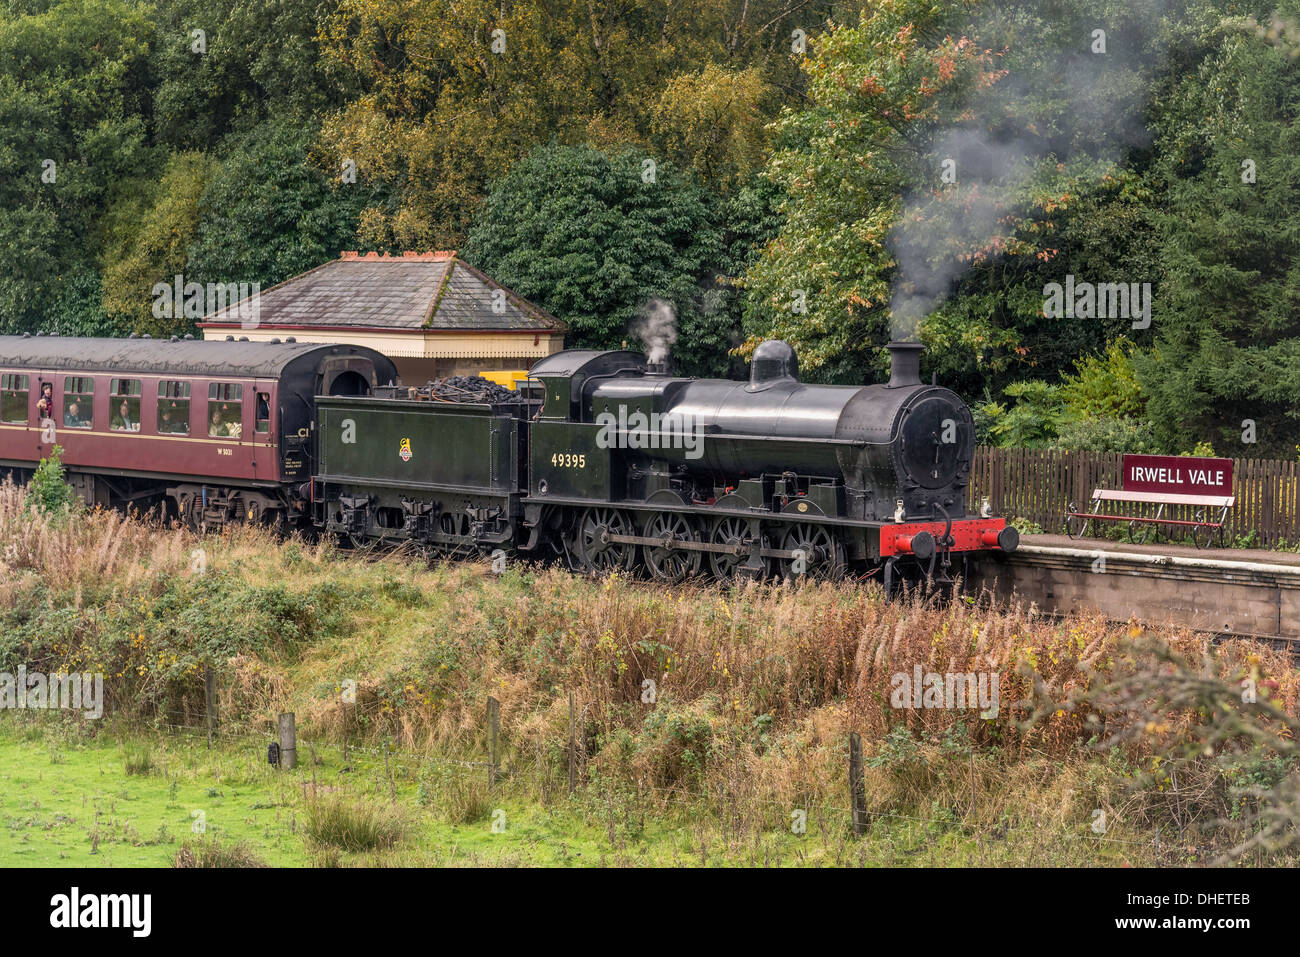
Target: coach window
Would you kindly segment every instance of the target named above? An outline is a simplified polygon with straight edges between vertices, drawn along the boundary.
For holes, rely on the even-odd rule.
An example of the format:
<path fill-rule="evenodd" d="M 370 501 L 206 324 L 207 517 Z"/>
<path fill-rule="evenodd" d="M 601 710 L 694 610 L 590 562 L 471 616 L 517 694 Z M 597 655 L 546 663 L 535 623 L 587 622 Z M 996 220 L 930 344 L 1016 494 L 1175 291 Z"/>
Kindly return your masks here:
<path fill-rule="evenodd" d="M 63 419 L 65 428 L 88 429 L 92 428 L 93 420 L 94 379 L 89 377 L 65 377 L 64 384 Z"/>
<path fill-rule="evenodd" d="M 213 437 L 240 438 L 242 433 L 242 385 L 237 383 L 209 383 L 208 418 L 208 434 Z"/>
<path fill-rule="evenodd" d="M 188 381 L 172 380 L 159 381 L 158 416 L 158 433 L 163 434 L 172 434 L 187 435 L 190 430 L 190 407 L 191 385 Z"/>
<path fill-rule="evenodd" d="M 137 432 L 140 428 L 140 410 L 142 386 L 141 379 L 114 379 L 110 380 L 110 429 L 117 431 Z"/>
<path fill-rule="evenodd" d="M 28 375 L 5 373 L 0 378 L 0 422 L 25 424 L 28 418 L 29 380 Z"/>
<path fill-rule="evenodd" d="M 257 392 L 256 422 L 255 431 L 259 433 L 267 433 L 270 429 L 270 416 L 269 393 L 263 392 Z"/>

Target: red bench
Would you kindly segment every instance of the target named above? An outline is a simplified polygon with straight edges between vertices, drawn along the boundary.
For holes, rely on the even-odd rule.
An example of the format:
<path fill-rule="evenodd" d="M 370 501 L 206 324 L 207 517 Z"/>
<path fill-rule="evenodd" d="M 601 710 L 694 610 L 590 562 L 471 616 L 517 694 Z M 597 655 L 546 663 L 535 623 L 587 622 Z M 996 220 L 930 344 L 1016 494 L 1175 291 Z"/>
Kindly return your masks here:
<path fill-rule="evenodd" d="M 1075 539 L 1083 537 L 1092 522 L 1112 521 L 1129 523 L 1129 535 L 1133 539 L 1137 525 L 1144 525 L 1141 539 L 1134 539 L 1140 544 L 1146 540 L 1153 527 L 1158 532 L 1161 525 L 1190 528 L 1194 544 L 1199 548 L 1206 547 L 1217 533 L 1221 547 L 1227 514 L 1235 501 L 1234 496 L 1180 494 L 1159 492 L 1094 489 L 1090 510 L 1082 511 L 1071 501 L 1065 519 L 1065 529 L 1068 536 Z M 1159 505 L 1154 516 L 1134 516 L 1101 511 L 1103 503 L 1124 503 L 1155 504 Z M 1169 506 L 1187 506 L 1197 509 L 1190 520 L 1165 517 L 1165 509 Z"/>

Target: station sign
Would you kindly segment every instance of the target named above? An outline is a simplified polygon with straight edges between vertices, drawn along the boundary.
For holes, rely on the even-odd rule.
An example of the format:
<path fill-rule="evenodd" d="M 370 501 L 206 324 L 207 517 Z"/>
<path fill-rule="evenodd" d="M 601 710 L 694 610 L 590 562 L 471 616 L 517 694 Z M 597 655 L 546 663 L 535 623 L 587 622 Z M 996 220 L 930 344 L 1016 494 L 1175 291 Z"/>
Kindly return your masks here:
<path fill-rule="evenodd" d="M 1124 454 L 1122 464 L 1122 489 L 1126 491 L 1192 495 L 1208 495 L 1229 496 L 1233 494 L 1233 459 L 1215 458 Z"/>

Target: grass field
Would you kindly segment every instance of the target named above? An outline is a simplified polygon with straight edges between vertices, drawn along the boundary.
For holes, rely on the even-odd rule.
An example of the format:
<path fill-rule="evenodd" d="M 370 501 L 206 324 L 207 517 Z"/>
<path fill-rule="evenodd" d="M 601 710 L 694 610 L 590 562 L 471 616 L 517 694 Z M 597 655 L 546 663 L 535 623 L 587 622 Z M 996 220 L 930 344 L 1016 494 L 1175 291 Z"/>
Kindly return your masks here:
<path fill-rule="evenodd" d="M 0 671 L 103 673 L 106 715 L 100 722 L 58 712 L 0 712 L 0 865 L 141 866 L 210 862 L 277 865 L 424 864 L 638 865 L 1199 864 L 1234 850 L 1254 865 L 1290 865 L 1300 798 L 1295 716 L 1300 673 L 1281 651 L 1239 641 L 1212 650 L 1200 635 L 1091 618 L 1047 619 L 1024 607 L 989 607 L 965 600 L 885 602 L 874 585 L 690 586 L 669 590 L 621 578 L 595 579 L 515 563 L 499 577 L 480 564 L 430 565 L 411 553 L 342 553 L 326 542 L 282 541 L 252 528 L 206 538 L 97 511 L 62 521 L 28 513 L 20 490 L 0 485 Z M 900 707 L 890 687 L 915 670 L 991 674 L 1000 677 L 998 709 Z M 299 768 L 282 774 L 265 763 L 277 713 L 297 715 Z M 865 835 L 849 827 L 848 733 L 862 735 Z M 213 670 L 221 732 L 211 753 L 204 742 L 204 671 Z M 499 702 L 498 782 L 488 788 L 488 699 Z M 570 695 L 574 703 L 575 794 L 569 795 Z M 204 812 L 205 833 L 192 834 L 193 811 Z M 1243 682 L 1258 690 L 1259 702 L 1244 705 Z"/>
<path fill-rule="evenodd" d="M 543 803 L 525 786 L 507 779 L 490 791 L 482 768 L 452 771 L 469 796 L 426 795 L 419 759 L 395 753 L 391 758 L 392 792 L 381 756 L 351 751 L 345 763 L 337 746 L 317 749 L 319 764 L 284 773 L 267 766 L 257 741 L 221 741 L 209 752 L 202 736 L 108 733 L 85 739 L 69 734 L 59 717 L 43 717 L 0 724 L 0 866 L 173 867 L 184 844 L 239 846 L 239 856 L 226 861 L 242 866 L 438 865 L 447 866 L 726 866 L 888 866 L 1006 864 L 1041 865 L 1149 863 L 1155 848 L 1143 845 L 1139 834 L 1093 835 L 1090 830 L 1022 817 L 984 836 L 951 813 L 925 821 L 882 812 L 862 838 L 853 835 L 844 808 L 808 806 L 806 832 L 797 835 L 783 809 L 773 809 L 766 822 L 731 819 L 698 797 L 674 805 L 589 789 Z M 360 849 L 347 846 L 344 827 L 323 839 L 313 830 L 312 805 L 336 806 L 375 809 L 397 821 L 399 838 L 391 845 Z"/>

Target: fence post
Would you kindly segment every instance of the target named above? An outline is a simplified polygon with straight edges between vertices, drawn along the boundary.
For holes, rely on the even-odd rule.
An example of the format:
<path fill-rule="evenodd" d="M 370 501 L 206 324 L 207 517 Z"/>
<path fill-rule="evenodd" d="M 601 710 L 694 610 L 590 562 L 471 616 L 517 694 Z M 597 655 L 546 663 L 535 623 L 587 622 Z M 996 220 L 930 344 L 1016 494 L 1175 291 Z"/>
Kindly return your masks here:
<path fill-rule="evenodd" d="M 865 831 L 866 820 L 864 783 L 860 734 L 850 731 L 849 740 L 849 777 L 853 830 L 856 835 L 862 835 Z"/>
<path fill-rule="evenodd" d="M 487 700 L 487 711 L 489 742 L 489 786 L 494 785 L 496 781 L 498 758 L 499 706 L 499 701 L 490 695 Z"/>
<path fill-rule="evenodd" d="M 568 792 L 571 797 L 575 789 L 576 773 L 576 746 L 575 723 L 575 709 L 574 694 L 570 690 L 569 697 L 569 709 L 568 713 L 569 725 L 568 758 Z"/>
<path fill-rule="evenodd" d="M 204 682 L 205 688 L 205 705 L 207 740 L 207 748 L 211 750 L 216 716 L 216 708 L 215 679 L 209 663 L 205 668 Z"/>
<path fill-rule="evenodd" d="M 279 714 L 278 725 L 280 752 L 280 767 L 284 770 L 292 770 L 296 765 L 296 740 L 295 717 L 293 712 Z"/>

